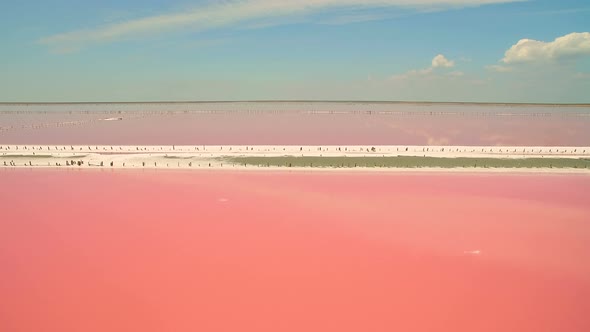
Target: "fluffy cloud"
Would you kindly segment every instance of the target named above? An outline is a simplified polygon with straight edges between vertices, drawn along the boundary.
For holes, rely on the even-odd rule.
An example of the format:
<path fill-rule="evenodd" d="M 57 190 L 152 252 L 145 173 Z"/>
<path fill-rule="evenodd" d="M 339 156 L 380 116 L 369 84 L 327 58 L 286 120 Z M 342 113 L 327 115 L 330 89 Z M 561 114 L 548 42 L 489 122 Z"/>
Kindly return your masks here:
<path fill-rule="evenodd" d="M 502 62 L 506 64 L 529 63 L 538 62 L 557 61 L 566 58 L 572 58 L 582 56 L 590 56 L 590 32 L 585 32 L 581 33 L 573 33 L 557 38 L 551 42 L 546 42 L 528 39 L 521 39 L 506 52 Z"/>
<path fill-rule="evenodd" d="M 440 54 L 436 56 L 435 56 L 433 60 L 432 61 L 432 68 L 449 68 L 454 67 L 455 63 L 454 62 L 447 59 L 444 55 Z"/>
<path fill-rule="evenodd" d="M 431 67 L 415 70 L 411 70 L 403 74 L 393 75 L 392 79 L 396 80 L 412 78 L 413 77 L 422 77 L 427 76 L 433 73 L 436 69 L 443 68 L 451 68 L 455 66 L 455 62 L 447 59 L 444 55 L 440 54 L 435 56 L 431 62 Z M 456 71 L 448 74 L 450 76 L 456 77 L 463 76 L 464 72 Z"/>
<path fill-rule="evenodd" d="M 87 29 L 70 31 L 42 38 L 38 42 L 54 47 L 62 47 L 66 45 L 84 45 L 90 43 L 105 42 L 130 38 L 184 28 L 189 28 L 193 30 L 202 30 L 230 26 L 246 22 L 253 22 L 296 15 L 307 15 L 330 9 L 345 9 L 352 13 L 359 9 L 379 9 L 399 7 L 423 10 L 452 8 L 514 2 L 523 0 L 280 0 L 228 0 L 224 1 L 213 2 L 209 5 L 200 6 L 192 10 L 175 13 L 156 15 Z M 374 19 L 366 15 L 363 20 Z"/>

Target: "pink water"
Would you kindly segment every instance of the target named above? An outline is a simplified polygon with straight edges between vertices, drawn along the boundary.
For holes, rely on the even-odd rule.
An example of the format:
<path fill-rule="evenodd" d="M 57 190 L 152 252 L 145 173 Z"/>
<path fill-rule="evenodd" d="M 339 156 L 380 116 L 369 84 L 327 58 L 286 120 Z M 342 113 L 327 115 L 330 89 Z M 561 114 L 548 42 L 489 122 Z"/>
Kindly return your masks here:
<path fill-rule="evenodd" d="M 590 331 L 590 176 L 533 175 L 268 173 L 125 171 L 1 170 L 0 179 L 0 331 L 344 331 Z"/>
<path fill-rule="evenodd" d="M 90 104 L 38 105 L 0 105 L 0 144 L 48 144 L 69 145 L 73 144 L 138 145 L 303 145 L 462 145 L 587 146 L 590 141 L 590 107 L 462 105 L 329 103 L 245 103 L 221 104 L 117 104 L 94 105 Z M 122 121 L 102 121 L 113 117 L 121 117 Z"/>

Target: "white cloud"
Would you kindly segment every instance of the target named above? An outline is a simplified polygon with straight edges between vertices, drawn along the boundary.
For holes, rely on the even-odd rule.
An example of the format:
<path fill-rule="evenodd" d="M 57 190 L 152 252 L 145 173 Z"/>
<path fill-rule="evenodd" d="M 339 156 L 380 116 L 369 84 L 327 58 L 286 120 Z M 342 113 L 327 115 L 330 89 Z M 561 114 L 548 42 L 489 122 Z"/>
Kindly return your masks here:
<path fill-rule="evenodd" d="M 432 68 L 449 68 L 454 67 L 455 63 L 454 62 L 447 59 L 444 55 L 440 54 L 436 56 L 435 56 L 433 60 L 432 61 Z"/>
<path fill-rule="evenodd" d="M 551 42 L 546 42 L 529 39 L 521 39 L 506 52 L 502 62 L 506 64 L 527 63 L 540 62 L 557 61 L 561 59 L 583 56 L 590 56 L 590 32 L 584 32 L 582 33 L 573 33 L 557 38 Z"/>
<path fill-rule="evenodd" d="M 42 38 L 38 42 L 55 47 L 61 47 L 65 44 L 84 45 L 90 43 L 106 42 L 116 40 L 131 38 L 185 28 L 189 28 L 193 30 L 203 30 L 233 25 L 246 22 L 296 15 L 305 15 L 332 8 L 349 9 L 353 12 L 359 9 L 379 9 L 395 7 L 413 8 L 422 10 L 486 5 L 490 4 L 516 2 L 521 0 L 280 0 L 227 0 L 222 2 L 196 8 L 192 10 L 182 12 L 145 17 L 88 29 L 70 31 Z M 369 19 L 366 15 L 363 19 Z"/>
<path fill-rule="evenodd" d="M 455 62 L 447 59 L 444 55 L 440 54 L 435 56 L 431 62 L 431 67 L 415 70 L 411 70 L 405 73 L 392 76 L 392 80 L 401 80 L 410 78 L 415 77 L 423 77 L 428 76 L 436 70 L 440 68 L 450 68 L 454 66 Z M 463 76 L 464 72 L 456 71 L 447 74 L 447 75 L 456 77 Z"/>

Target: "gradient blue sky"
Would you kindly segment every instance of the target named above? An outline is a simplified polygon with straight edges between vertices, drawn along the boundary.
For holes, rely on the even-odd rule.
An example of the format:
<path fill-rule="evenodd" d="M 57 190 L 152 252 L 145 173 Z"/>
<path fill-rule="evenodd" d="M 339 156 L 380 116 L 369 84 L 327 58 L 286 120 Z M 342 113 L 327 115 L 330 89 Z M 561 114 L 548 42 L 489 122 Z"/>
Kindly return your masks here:
<path fill-rule="evenodd" d="M 92 1 L 66 0 L 41 1 L 23 0 L 4 2 L 0 9 L 0 101 L 150 101 L 195 100 L 282 100 L 288 99 L 522 102 L 590 103 L 590 3 L 586 0 L 539 0 L 521 1 L 499 0 L 282 0 L 166 1 L 162 0 Z"/>

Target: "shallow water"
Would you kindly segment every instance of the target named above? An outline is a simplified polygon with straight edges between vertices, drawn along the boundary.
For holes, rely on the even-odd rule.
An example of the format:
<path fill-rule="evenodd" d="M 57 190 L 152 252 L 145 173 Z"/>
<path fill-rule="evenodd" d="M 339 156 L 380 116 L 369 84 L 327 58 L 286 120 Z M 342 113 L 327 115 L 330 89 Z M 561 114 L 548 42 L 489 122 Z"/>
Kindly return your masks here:
<path fill-rule="evenodd" d="M 214 103 L 124 104 L 0 105 L 0 144 L 21 144 L 174 145 L 396 145 L 506 145 L 529 146 L 587 146 L 590 141 L 590 107 L 576 107 L 495 105 L 356 103 L 274 103 Z M 120 121 L 104 121 L 121 117 Z"/>

